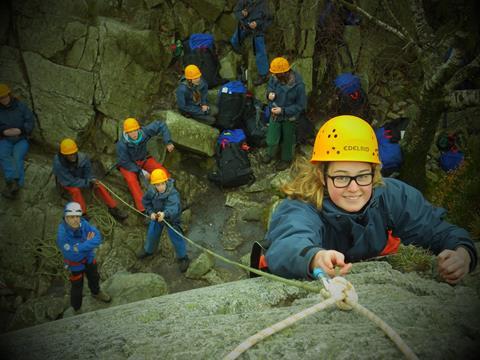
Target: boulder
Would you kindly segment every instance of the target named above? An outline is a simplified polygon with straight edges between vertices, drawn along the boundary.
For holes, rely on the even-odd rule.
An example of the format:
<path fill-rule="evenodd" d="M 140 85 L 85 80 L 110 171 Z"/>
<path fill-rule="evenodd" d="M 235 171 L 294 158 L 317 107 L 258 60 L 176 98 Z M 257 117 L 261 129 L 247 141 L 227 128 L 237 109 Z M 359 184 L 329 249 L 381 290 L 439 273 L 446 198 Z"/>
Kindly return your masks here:
<path fill-rule="evenodd" d="M 212 269 L 214 265 L 215 261 L 213 257 L 206 253 L 202 252 L 196 259 L 192 261 L 185 275 L 187 278 L 194 279 L 199 279 Z"/>
<path fill-rule="evenodd" d="M 129 116 L 142 117 L 149 111 L 151 98 L 158 92 L 160 79 L 156 71 L 161 66 L 168 64 L 170 60 L 166 52 L 160 50 L 157 37 L 151 31 L 141 30 L 136 30 L 126 25 L 110 19 L 103 19 L 100 27 L 99 38 L 99 46 L 101 50 L 98 61 L 99 65 L 98 74 L 98 85 L 95 89 L 95 99 L 96 109 L 108 117 L 115 119 L 124 119 Z"/>
<path fill-rule="evenodd" d="M 10 331 L 39 324 L 58 319 L 63 312 L 66 304 L 63 297 L 46 296 L 28 300 L 26 302 L 19 306 L 12 320 L 9 325 L 9 329 Z"/>
<path fill-rule="evenodd" d="M 242 342 L 263 329 L 325 300 L 322 295 L 262 278 L 255 278 L 206 287 L 123 305 L 0 335 L 2 354 L 8 358 L 43 359 L 63 359 L 67 352 L 70 357 L 95 358 L 124 358 L 126 347 L 130 358 L 165 358 L 178 357 L 195 359 L 223 358 Z M 478 296 L 473 289 L 458 285 L 454 287 L 410 273 L 404 274 L 394 270 L 385 262 L 356 263 L 351 274 L 346 277 L 354 286 L 359 298 L 359 303 L 374 313 L 392 327 L 419 358 L 431 359 L 438 358 L 474 358 L 478 351 L 480 321 Z M 377 358 L 398 358 L 402 354 L 389 338 L 369 319 L 355 311 L 342 311 L 333 306 L 301 319 L 288 328 L 272 335 L 249 349 L 243 357 L 253 358 L 318 359 L 320 353 L 328 357 L 370 359 L 374 353 Z"/>
<path fill-rule="evenodd" d="M 93 73 L 78 69 L 74 69 L 56 64 L 43 58 L 37 54 L 30 52 L 24 52 L 24 59 L 31 85 L 31 91 L 40 128 L 32 134 L 41 143 L 40 133 L 44 142 L 53 148 L 57 148 L 60 141 L 66 137 L 77 138 L 79 133 L 84 132 L 89 124 L 93 119 L 95 114 L 91 105 L 93 98 L 95 86 L 95 81 Z"/>
<path fill-rule="evenodd" d="M 219 134 L 218 130 L 210 126 L 201 123 L 197 121 L 183 116 L 173 111 L 167 111 L 163 114 L 166 119 L 166 123 L 170 131 L 175 144 L 194 152 L 209 156 L 213 156 L 215 152 L 215 144 Z"/>
<path fill-rule="evenodd" d="M 212 23 L 217 19 L 225 7 L 225 0 L 190 0 L 184 1 L 189 6 L 195 9 L 199 14 L 203 18 Z"/>
<path fill-rule="evenodd" d="M 90 26 L 86 35 L 76 40 L 71 48 L 68 52 L 65 59 L 65 65 L 76 68 L 82 69 L 88 71 L 92 71 L 97 60 L 99 47 L 98 43 L 99 37 L 99 32 L 97 27 Z"/>
<path fill-rule="evenodd" d="M 21 65 L 22 61 L 20 51 L 15 48 L 7 46 L 0 46 L 0 58 L 2 62 L 0 68 L 0 77 L 2 81 L 8 84 L 12 90 L 13 93 L 23 101 L 31 108 L 31 102 L 28 83 L 26 82 Z"/>

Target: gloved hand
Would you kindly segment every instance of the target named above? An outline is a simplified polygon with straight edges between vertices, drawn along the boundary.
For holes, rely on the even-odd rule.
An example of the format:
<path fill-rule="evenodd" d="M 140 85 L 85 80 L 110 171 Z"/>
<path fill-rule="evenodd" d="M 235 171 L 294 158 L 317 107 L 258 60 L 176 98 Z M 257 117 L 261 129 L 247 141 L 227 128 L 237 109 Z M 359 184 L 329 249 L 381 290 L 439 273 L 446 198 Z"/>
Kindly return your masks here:
<path fill-rule="evenodd" d="M 165 213 L 160 211 L 156 213 L 157 217 L 157 220 L 158 222 L 162 222 L 164 220 L 165 214 Z"/>

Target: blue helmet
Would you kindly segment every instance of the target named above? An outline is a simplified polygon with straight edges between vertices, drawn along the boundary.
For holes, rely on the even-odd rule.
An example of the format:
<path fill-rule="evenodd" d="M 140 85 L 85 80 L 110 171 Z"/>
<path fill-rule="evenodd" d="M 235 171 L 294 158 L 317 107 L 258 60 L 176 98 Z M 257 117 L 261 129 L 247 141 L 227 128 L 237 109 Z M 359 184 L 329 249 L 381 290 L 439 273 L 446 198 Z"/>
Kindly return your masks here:
<path fill-rule="evenodd" d="M 64 209 L 64 216 L 82 216 L 82 209 L 80 204 L 76 202 L 71 202 L 67 203 Z"/>

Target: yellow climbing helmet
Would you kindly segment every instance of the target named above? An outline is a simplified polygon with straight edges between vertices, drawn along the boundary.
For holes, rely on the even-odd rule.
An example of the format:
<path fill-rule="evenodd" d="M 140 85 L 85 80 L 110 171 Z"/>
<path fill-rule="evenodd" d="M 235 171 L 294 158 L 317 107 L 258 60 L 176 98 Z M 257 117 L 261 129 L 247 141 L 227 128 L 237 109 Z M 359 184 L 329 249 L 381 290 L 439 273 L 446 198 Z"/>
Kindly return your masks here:
<path fill-rule="evenodd" d="M 124 130 L 125 134 L 126 133 L 140 129 L 140 126 L 138 122 L 135 118 L 127 118 L 124 122 L 123 126 Z"/>
<path fill-rule="evenodd" d="M 278 57 L 274 59 L 273 59 L 270 65 L 270 67 L 269 71 L 274 74 L 284 73 L 290 70 L 290 65 L 288 61 L 284 58 L 282 57 Z"/>
<path fill-rule="evenodd" d="M 150 182 L 152 185 L 161 183 L 165 182 L 169 179 L 169 175 L 168 174 L 164 169 L 159 168 L 152 171 L 150 178 Z"/>
<path fill-rule="evenodd" d="M 60 144 L 60 153 L 63 155 L 70 155 L 74 154 L 78 152 L 78 148 L 76 143 L 73 139 L 67 138 L 66 138 L 62 140 Z"/>
<path fill-rule="evenodd" d="M 367 122 L 355 116 L 349 115 L 341 115 L 333 118 L 327 121 L 319 130 L 315 140 L 311 162 L 314 163 L 326 161 L 356 161 L 380 164 L 377 138 L 373 129 Z"/>
<path fill-rule="evenodd" d="M 192 80 L 200 78 L 202 75 L 200 69 L 195 65 L 187 65 L 185 69 L 185 78 L 188 80 Z"/>
<path fill-rule="evenodd" d="M 4 97 L 10 94 L 11 92 L 11 91 L 8 85 L 1 83 L 0 84 L 0 97 Z"/>

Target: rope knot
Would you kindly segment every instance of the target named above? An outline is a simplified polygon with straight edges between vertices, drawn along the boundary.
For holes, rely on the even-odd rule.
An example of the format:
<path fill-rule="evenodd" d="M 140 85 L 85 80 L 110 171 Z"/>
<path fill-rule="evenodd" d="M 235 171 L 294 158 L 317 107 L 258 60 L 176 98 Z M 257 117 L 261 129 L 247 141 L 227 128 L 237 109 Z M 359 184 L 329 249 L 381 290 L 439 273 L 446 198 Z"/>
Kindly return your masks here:
<path fill-rule="evenodd" d="M 344 278 L 338 276 L 329 281 L 327 288 L 328 295 L 336 299 L 336 304 L 339 309 L 344 310 L 352 310 L 352 306 L 348 303 L 358 303 L 358 296 L 352 284 Z"/>

